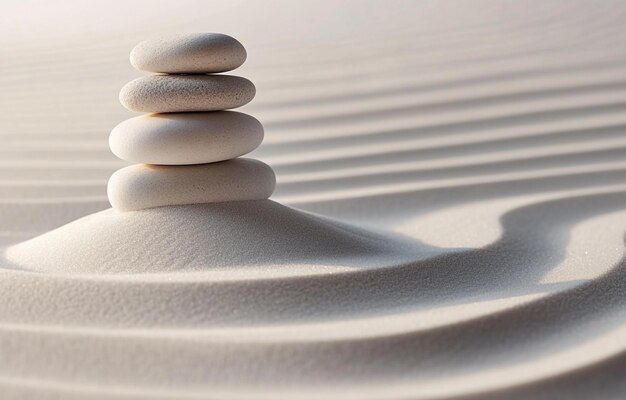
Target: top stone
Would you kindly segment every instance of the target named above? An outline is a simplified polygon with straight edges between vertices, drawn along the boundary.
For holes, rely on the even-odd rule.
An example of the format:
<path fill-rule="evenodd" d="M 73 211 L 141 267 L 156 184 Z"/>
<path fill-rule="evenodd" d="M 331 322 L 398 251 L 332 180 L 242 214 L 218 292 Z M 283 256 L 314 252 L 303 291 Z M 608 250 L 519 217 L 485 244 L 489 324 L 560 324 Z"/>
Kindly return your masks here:
<path fill-rule="evenodd" d="M 157 73 L 182 74 L 217 73 L 229 71 L 235 69 L 243 64 L 247 56 L 246 50 L 240 42 L 227 35 L 216 33 L 197 33 L 177 35 L 143 41 L 133 48 L 130 55 L 131 64 L 138 70 Z"/>

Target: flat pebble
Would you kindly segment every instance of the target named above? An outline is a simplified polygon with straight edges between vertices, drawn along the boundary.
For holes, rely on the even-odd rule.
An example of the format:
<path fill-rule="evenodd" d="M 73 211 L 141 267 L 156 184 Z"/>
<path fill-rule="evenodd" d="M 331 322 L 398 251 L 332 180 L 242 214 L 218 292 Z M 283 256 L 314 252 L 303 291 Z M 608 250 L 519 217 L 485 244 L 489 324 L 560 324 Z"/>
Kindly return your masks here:
<path fill-rule="evenodd" d="M 109 180 L 107 191 L 109 200 L 114 209 L 121 211 L 131 211 L 164 206 L 266 199 L 271 195 L 275 187 L 275 175 L 269 166 L 257 160 L 239 158 L 217 163 L 209 164 L 178 166 L 168 166 L 137 164 L 116 171 Z"/>
<path fill-rule="evenodd" d="M 109 136 L 109 144 L 113 153 L 121 159 L 132 162 L 167 165 L 180 165 L 210 163 L 231 159 L 249 153 L 260 145 L 263 139 L 264 133 L 262 124 L 255 118 L 246 114 L 232 111 L 220 111 L 203 113 L 178 113 L 148 114 L 124 121 L 115 127 Z"/>
<path fill-rule="evenodd" d="M 246 50 L 240 42 L 227 35 L 216 33 L 195 33 L 176 35 L 143 41 L 133 48 L 130 55 L 130 62 L 137 70 L 159 73 L 215 73 L 229 71 L 235 69 L 243 64 L 247 58 Z"/>
<path fill-rule="evenodd" d="M 245 105 L 255 97 L 256 89 L 252 82 L 242 77 L 225 75 L 180 75 L 176 76 L 162 75 L 155 75 L 141 77 L 128 83 L 121 89 L 119 97 L 121 103 L 130 111 L 159 113 L 174 112 L 216 111 L 235 108 Z"/>

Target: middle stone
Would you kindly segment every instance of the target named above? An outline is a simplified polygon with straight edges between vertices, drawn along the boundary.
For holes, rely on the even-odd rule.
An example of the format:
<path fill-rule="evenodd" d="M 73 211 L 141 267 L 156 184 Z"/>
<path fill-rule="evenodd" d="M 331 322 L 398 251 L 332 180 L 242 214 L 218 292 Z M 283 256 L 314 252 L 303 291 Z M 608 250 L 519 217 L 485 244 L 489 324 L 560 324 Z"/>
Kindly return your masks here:
<path fill-rule="evenodd" d="M 227 75 L 153 75 L 142 77 L 129 82 L 121 89 L 119 97 L 122 104 L 131 111 L 156 113 L 179 112 L 215 111 L 241 107 L 251 101 L 255 97 L 256 89 L 252 82 L 242 77 Z"/>
<path fill-rule="evenodd" d="M 117 157 L 130 162 L 166 165 L 182 165 L 210 163 L 231 159 L 251 152 L 261 144 L 264 136 L 263 126 L 257 119 L 247 114 L 231 111 L 200 113 L 176 113 L 150 114 L 137 117 L 124 121 L 115 127 L 109 136 L 109 144 L 112 151 Z"/>

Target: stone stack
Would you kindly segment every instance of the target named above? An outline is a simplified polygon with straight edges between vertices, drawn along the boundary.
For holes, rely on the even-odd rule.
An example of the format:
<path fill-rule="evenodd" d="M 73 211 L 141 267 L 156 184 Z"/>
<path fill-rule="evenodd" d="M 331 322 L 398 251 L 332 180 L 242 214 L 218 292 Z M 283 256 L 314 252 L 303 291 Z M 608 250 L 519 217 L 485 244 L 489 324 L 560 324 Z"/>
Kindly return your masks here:
<path fill-rule="evenodd" d="M 266 199 L 273 193 L 276 179 L 271 168 L 262 162 L 238 157 L 250 152 L 259 146 L 263 139 L 263 127 L 259 121 L 246 114 L 225 110 L 243 106 L 252 100 L 256 91 L 254 85 L 243 77 L 216 74 L 234 69 L 243 64 L 247 55 L 242 44 L 230 36 L 213 33 L 200 33 L 174 36 L 140 43 L 131 52 L 131 64 L 139 70 L 155 73 L 129 82 L 120 91 L 120 101 L 128 110 L 151 113 L 124 121 L 114 128 L 109 139 L 111 151 L 122 160 L 139 163 L 114 172 L 108 183 L 108 198 L 114 209 L 121 211 L 132 211 L 156 207 L 203 203 Z"/>

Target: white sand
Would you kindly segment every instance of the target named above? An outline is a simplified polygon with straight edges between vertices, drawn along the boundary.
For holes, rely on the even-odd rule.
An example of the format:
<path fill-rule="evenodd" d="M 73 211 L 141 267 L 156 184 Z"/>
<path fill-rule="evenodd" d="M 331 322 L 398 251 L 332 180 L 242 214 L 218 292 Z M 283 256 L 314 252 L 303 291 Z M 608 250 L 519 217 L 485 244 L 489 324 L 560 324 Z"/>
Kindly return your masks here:
<path fill-rule="evenodd" d="M 622 0 L 582 1 L 441 0 L 412 2 L 291 2 L 203 3 L 79 2 L 60 8 L 10 5 L 0 15 L 2 114 L 0 118 L 0 238 L 5 258 L 0 274 L 0 397 L 10 399 L 230 399 L 340 398 L 345 399 L 621 399 L 626 395 L 626 266 L 624 262 L 626 214 L 626 5 Z M 118 105 L 116 91 L 137 74 L 127 62 L 129 48 L 156 33 L 207 31 L 230 33 L 246 46 L 249 58 L 238 73 L 257 85 L 257 99 L 242 110 L 263 122 L 267 139 L 251 156 L 274 167 L 279 181 L 273 199 L 228 205 L 182 206 L 169 213 L 157 209 L 124 214 L 108 210 L 105 188 L 109 174 L 124 164 L 108 151 L 107 132 L 131 114 Z M 34 253 L 44 243 L 50 251 Z M 83 262 L 100 256 L 101 263 Z"/>

